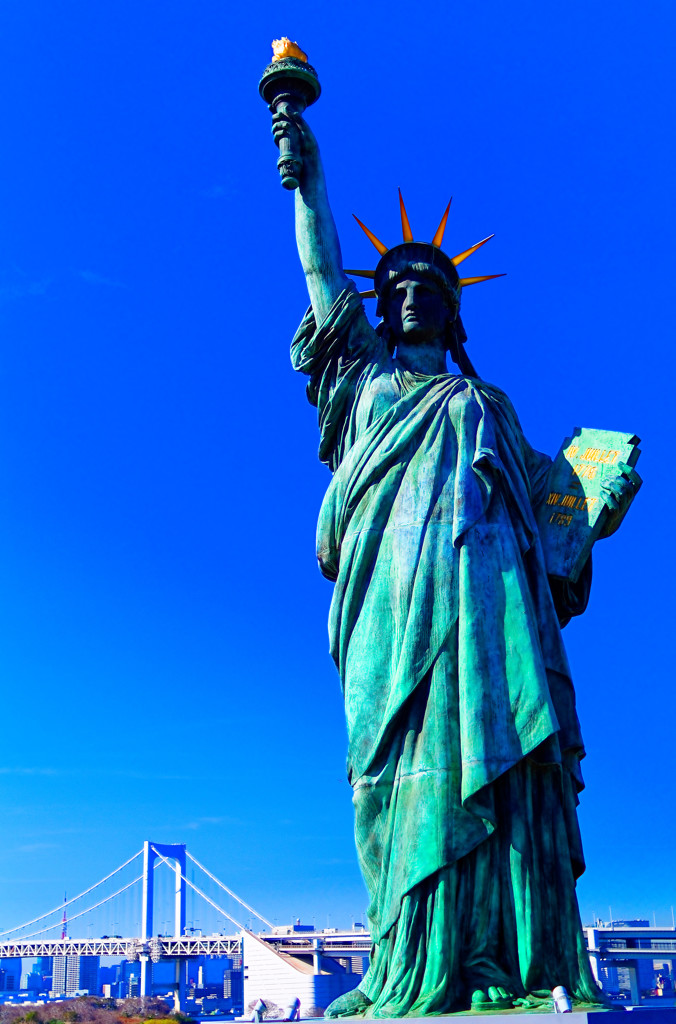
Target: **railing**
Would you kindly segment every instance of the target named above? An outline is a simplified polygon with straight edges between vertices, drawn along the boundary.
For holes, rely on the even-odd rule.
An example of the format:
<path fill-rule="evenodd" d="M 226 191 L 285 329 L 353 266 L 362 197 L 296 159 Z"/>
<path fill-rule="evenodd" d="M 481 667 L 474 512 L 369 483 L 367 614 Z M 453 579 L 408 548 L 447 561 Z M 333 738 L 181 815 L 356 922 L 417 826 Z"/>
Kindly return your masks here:
<path fill-rule="evenodd" d="M 135 937 L 87 939 L 31 940 L 0 943 L 0 957 L 70 956 L 75 955 L 118 956 L 133 960 L 142 955 L 150 955 L 155 959 L 159 957 L 196 957 L 201 955 L 230 956 L 240 951 L 240 936 L 214 936 L 156 937 L 147 942 Z"/>
<path fill-rule="evenodd" d="M 70 956 L 75 955 L 118 956 L 133 961 L 142 955 L 148 955 L 154 960 L 164 958 L 210 956 L 232 956 L 240 951 L 241 939 L 239 935 L 219 935 L 193 936 L 158 936 L 145 941 L 137 937 L 115 937 L 80 939 L 33 939 L 0 943 L 0 957 Z M 370 934 L 366 933 L 312 934 L 312 938 L 295 934 L 282 936 L 262 934 L 257 937 L 281 952 L 299 955 L 311 955 L 318 950 L 326 956 L 343 956 L 368 954 L 371 947 Z"/>
<path fill-rule="evenodd" d="M 630 939 L 610 939 L 601 943 L 600 949 L 638 951 L 676 951 L 676 941 L 672 940 Z"/>

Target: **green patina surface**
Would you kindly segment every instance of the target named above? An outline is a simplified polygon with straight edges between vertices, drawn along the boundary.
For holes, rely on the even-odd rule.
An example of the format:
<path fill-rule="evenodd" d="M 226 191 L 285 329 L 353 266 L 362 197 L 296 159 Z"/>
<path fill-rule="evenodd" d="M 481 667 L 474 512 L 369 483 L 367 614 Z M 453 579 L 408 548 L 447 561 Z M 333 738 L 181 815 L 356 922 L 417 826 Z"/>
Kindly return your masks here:
<path fill-rule="evenodd" d="M 305 121 L 287 108 L 274 114 L 275 139 L 292 138 L 299 176 L 295 196 L 297 241 L 312 304 L 292 344 L 292 365 L 308 377 L 308 396 L 319 412 L 320 458 L 334 473 L 319 515 L 316 547 L 322 573 L 335 583 L 329 622 L 330 644 L 344 693 L 349 744 L 348 773 L 354 790 L 356 848 L 371 901 L 368 913 L 374 941 L 370 970 L 358 989 L 329 1006 L 328 1016 L 400 1017 L 542 1004 L 543 994 L 561 984 L 579 1004 L 604 1005 L 586 955 L 575 892 L 583 860 L 576 810 L 584 751 L 560 626 L 585 609 L 591 578 L 589 554 L 551 576 L 559 541 L 546 522 L 559 473 L 572 474 L 566 453 L 555 463 L 529 446 L 505 392 L 473 375 L 446 370 L 446 348 L 462 356 L 454 270 L 442 288 L 416 249 L 415 263 L 404 269 L 399 246 L 397 274 L 380 274 L 392 289 L 378 296 L 384 325 L 377 333 L 368 322 L 356 289 L 344 274 L 316 141 Z M 595 537 L 616 528 L 638 484 L 615 469 L 612 479 L 597 480 L 595 496 L 612 514 L 613 523 L 594 522 Z M 612 435 L 628 467 L 636 456 L 631 435 Z M 597 431 L 587 446 L 602 447 Z"/>
<path fill-rule="evenodd" d="M 551 460 L 528 446 L 507 396 L 492 385 L 450 374 L 428 377 L 399 367 L 366 320 L 358 296 L 348 286 L 318 331 L 310 312 L 295 339 L 291 355 L 296 368 L 310 375 L 310 397 L 319 407 L 322 457 L 336 468 L 318 520 L 318 555 L 323 573 L 336 581 L 330 616 L 331 650 L 343 683 L 349 740 L 348 771 L 354 790 L 357 850 L 372 901 L 368 912 L 375 944 L 370 973 L 359 988 L 372 1003 L 368 1016 L 439 1013 L 468 1006 L 472 994 L 496 987 L 518 997 L 561 983 L 580 1000 L 599 999 L 585 955 L 575 896 L 575 877 L 584 866 L 575 812 L 583 748 L 556 607 L 548 582 L 534 510 L 547 500 Z M 587 580 L 560 597 L 559 612 L 565 616 L 586 596 Z"/>

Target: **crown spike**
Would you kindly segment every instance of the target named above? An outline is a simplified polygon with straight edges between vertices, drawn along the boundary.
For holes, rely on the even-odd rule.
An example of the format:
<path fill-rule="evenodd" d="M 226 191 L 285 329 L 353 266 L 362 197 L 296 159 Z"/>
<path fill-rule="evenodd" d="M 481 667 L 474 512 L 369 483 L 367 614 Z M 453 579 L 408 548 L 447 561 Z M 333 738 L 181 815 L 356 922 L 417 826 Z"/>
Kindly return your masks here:
<path fill-rule="evenodd" d="M 443 240 L 445 230 L 452 200 L 451 198 L 442 217 L 441 221 L 433 239 L 432 244 L 438 247 L 440 247 Z"/>
<path fill-rule="evenodd" d="M 373 298 L 378 296 L 375 290 L 368 290 L 359 293 L 360 297 L 365 298 Z"/>
<path fill-rule="evenodd" d="M 377 250 L 380 255 L 384 255 L 389 249 L 362 223 L 356 215 L 352 215 Z"/>
<path fill-rule="evenodd" d="M 459 283 L 461 287 L 465 287 L 471 285 L 482 282 L 502 276 L 506 276 L 506 273 L 492 275 L 464 278 L 459 278 Z"/>
<path fill-rule="evenodd" d="M 370 279 L 374 279 L 375 275 L 375 270 L 364 270 L 348 269 L 344 268 L 344 273 L 352 276 L 356 276 Z"/>
<path fill-rule="evenodd" d="M 468 257 L 471 255 L 488 241 L 494 237 L 494 233 L 492 234 L 461 253 L 452 258 L 452 262 L 456 267 Z"/>
<path fill-rule="evenodd" d="M 401 189 L 398 188 L 403 238 L 403 242 L 413 242 L 413 236 L 402 196 Z"/>

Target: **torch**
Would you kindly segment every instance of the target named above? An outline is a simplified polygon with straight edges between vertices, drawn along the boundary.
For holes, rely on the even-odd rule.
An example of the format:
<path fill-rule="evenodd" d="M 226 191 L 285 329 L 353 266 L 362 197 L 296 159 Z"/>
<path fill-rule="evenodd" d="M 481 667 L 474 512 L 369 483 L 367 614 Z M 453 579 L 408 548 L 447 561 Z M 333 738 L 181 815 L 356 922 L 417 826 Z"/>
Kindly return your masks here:
<path fill-rule="evenodd" d="M 306 108 L 318 99 L 321 89 L 316 71 L 307 61 L 307 56 L 298 46 L 285 37 L 273 41 L 273 61 L 265 69 L 259 84 L 260 95 L 267 103 L 271 112 L 295 113 L 302 114 Z M 292 136 L 285 135 L 280 139 L 277 165 L 283 187 L 289 190 L 298 188 L 302 164 L 300 152 L 300 140 L 295 131 Z"/>

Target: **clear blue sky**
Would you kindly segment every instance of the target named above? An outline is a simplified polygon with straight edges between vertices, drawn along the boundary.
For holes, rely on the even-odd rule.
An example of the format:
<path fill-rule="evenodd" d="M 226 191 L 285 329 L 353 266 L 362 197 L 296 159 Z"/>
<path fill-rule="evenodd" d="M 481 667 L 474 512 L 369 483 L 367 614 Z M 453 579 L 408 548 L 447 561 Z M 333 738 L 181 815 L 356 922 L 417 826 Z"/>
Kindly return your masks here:
<path fill-rule="evenodd" d="M 346 264 L 371 266 L 375 255 L 350 216 L 355 211 L 387 244 L 398 238 L 397 185 L 403 188 L 415 234 L 431 236 L 451 193 L 455 197 L 445 243 L 455 253 L 494 231 L 497 237 L 471 259 L 471 272 L 509 275 L 467 292 L 463 307 L 469 350 L 481 375 L 508 391 L 533 446 L 552 453 L 575 424 L 633 431 L 642 436 L 644 489 L 619 534 L 598 547 L 589 612 L 566 630 L 588 755 L 580 816 L 589 868 L 579 887 L 583 915 L 653 915 L 666 924 L 676 900 L 673 778 L 674 706 L 672 381 L 674 268 L 673 5 L 668 2 L 385 3 L 326 5 L 299 0 L 286 16 L 269 0 L 251 4 L 6 0 L 0 11 L 0 325 L 0 664 L 2 668 L 0 929 L 34 915 L 107 873 L 148 839 L 187 842 L 197 857 L 272 919 L 311 918 L 343 925 L 362 915 L 365 899 L 354 852 L 342 706 L 325 630 L 331 587 L 315 569 L 313 530 L 329 472 L 317 462 L 316 416 L 289 364 L 288 344 L 308 302 L 293 237 L 293 200 L 279 186 L 268 113 L 256 90 L 273 36 L 298 38 L 320 73 L 324 95 L 309 114 L 319 137 Z"/>

